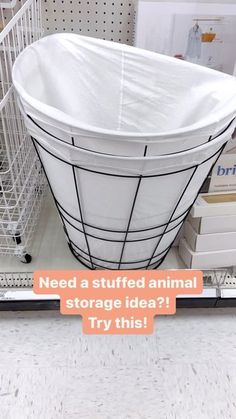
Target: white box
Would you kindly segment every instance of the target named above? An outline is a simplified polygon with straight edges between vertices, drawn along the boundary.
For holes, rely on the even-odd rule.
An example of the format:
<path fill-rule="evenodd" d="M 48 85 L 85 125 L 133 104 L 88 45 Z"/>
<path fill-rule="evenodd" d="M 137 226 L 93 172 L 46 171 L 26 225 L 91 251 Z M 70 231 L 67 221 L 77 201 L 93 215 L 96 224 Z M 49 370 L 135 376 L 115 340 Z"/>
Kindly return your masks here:
<path fill-rule="evenodd" d="M 194 218 L 213 216 L 227 216 L 236 215 L 236 191 L 232 191 L 230 192 L 208 193 L 200 194 L 197 199 L 191 210 L 190 214 Z"/>
<path fill-rule="evenodd" d="M 201 235 L 196 233 L 194 229 L 189 222 L 186 222 L 184 229 L 184 236 L 188 244 L 194 252 L 208 252 L 224 250 L 229 250 L 236 249 L 236 232 L 218 233 Z"/>
<path fill-rule="evenodd" d="M 210 192 L 221 191 L 231 191 L 236 189 L 236 156 L 235 149 L 227 153 L 222 155 L 218 160 L 214 167 L 211 175 L 211 179 L 209 189 Z"/>
<path fill-rule="evenodd" d="M 229 267 L 236 266 L 236 249 L 227 250 L 210 252 L 195 252 L 190 248 L 185 239 L 181 239 L 179 248 L 179 252 L 180 256 L 185 263 L 188 268 L 195 269 L 212 269 Z"/>
<path fill-rule="evenodd" d="M 188 217 L 189 224 L 190 223 L 196 232 L 196 233 L 201 234 L 225 233 L 228 232 L 236 232 L 236 215 L 229 215 L 226 217 L 222 215 L 223 216 L 209 217 L 205 217 L 193 218 L 190 214 Z"/>

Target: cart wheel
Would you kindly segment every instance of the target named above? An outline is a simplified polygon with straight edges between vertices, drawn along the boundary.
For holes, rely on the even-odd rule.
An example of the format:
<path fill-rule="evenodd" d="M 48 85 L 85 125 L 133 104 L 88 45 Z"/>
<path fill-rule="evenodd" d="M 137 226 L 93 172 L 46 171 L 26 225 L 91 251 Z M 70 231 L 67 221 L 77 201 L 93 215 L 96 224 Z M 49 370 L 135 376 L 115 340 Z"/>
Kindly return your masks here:
<path fill-rule="evenodd" d="M 29 264 L 32 260 L 32 256 L 28 254 L 26 254 L 22 256 L 20 260 L 21 260 L 22 263 Z"/>
<path fill-rule="evenodd" d="M 16 233 L 14 237 L 13 238 L 13 239 L 16 243 L 17 245 L 21 244 L 21 238 L 20 233 Z"/>

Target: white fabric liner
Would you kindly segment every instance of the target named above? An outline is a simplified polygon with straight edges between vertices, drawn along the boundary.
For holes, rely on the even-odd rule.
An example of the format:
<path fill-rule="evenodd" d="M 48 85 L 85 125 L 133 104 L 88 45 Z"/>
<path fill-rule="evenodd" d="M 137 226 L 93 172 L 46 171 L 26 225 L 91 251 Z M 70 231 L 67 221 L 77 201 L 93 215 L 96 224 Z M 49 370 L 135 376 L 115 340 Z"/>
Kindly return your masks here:
<path fill-rule="evenodd" d="M 121 44 L 70 34 L 56 34 L 42 39 L 26 48 L 17 58 L 13 71 L 13 81 L 27 113 L 51 133 L 62 138 L 75 135 L 77 144 L 83 147 L 89 144 L 89 149 L 120 155 L 142 155 L 143 149 L 142 144 L 151 143 L 149 154 L 155 155 L 180 151 L 203 144 L 212 136 L 224 129 L 236 114 L 236 81 L 234 77 L 203 67 L 162 55 Z"/>

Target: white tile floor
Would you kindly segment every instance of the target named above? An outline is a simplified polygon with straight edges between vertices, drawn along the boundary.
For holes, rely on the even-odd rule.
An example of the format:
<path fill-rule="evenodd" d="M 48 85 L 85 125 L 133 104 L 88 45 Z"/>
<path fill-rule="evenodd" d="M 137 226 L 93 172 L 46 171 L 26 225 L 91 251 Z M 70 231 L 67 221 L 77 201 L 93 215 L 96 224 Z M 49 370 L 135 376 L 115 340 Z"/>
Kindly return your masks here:
<path fill-rule="evenodd" d="M 151 336 L 84 336 L 81 332 L 81 320 L 76 317 L 63 317 L 57 312 L 48 312 L 0 313 L 0 339 L 1 345 L 0 368 L 0 419 L 7 419 L 150 419 L 236 419 L 236 309 L 181 309 L 176 316 L 157 318 L 155 324 L 155 333 Z"/>

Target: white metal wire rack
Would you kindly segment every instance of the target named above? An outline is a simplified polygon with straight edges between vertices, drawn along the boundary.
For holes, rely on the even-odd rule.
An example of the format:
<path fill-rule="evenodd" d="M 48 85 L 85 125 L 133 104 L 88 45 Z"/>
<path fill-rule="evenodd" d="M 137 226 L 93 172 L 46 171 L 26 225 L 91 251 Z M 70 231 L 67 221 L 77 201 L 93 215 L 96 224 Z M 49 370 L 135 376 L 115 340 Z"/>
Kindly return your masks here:
<path fill-rule="evenodd" d="M 0 3 L 1 30 L 0 35 L 0 254 L 9 254 L 18 256 L 23 262 L 27 263 L 31 261 L 31 257 L 28 253 L 43 201 L 45 190 L 45 179 L 30 139 L 26 132 L 20 113 L 17 106 L 15 93 L 12 85 L 11 72 L 15 59 L 24 48 L 32 42 L 40 38 L 42 34 L 40 0 L 27 0 L 20 3 L 14 0 Z"/>
<path fill-rule="evenodd" d="M 7 0 L 2 0 L 0 3 L 0 30 L 2 30 L 16 13 L 19 10 L 21 3 L 20 3 L 16 0 L 11 0 L 13 1 Z M 26 0 L 22 0 L 22 5 L 23 3 Z"/>

